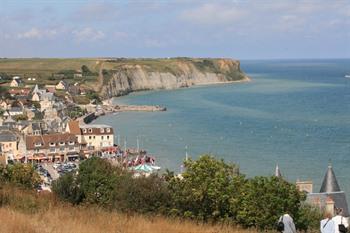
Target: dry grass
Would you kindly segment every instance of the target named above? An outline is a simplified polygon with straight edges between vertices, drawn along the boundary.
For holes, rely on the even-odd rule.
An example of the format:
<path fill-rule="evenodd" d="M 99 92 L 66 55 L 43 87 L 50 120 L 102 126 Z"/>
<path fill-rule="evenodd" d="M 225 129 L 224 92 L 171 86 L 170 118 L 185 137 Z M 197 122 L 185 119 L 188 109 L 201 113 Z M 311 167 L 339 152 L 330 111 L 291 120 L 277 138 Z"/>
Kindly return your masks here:
<path fill-rule="evenodd" d="M 196 224 L 195 222 L 173 219 L 162 217 L 155 217 L 125 214 L 110 212 L 98 208 L 81 206 L 77 207 L 58 201 L 54 195 L 47 193 L 36 194 L 35 192 L 27 191 L 9 186 L 0 186 L 0 217 L 1 223 L 0 232 L 3 233 L 89 233 L 105 233 L 109 232 L 122 233 L 236 233 L 240 232 L 244 233 L 257 232 L 253 230 L 244 230 L 238 227 L 204 224 Z"/>
<path fill-rule="evenodd" d="M 63 232 L 86 233 L 114 232 L 119 233 L 235 233 L 242 232 L 246 233 L 255 231 L 244 230 L 237 228 L 206 225 L 200 224 L 198 225 L 192 222 L 175 220 L 171 220 L 160 217 L 129 216 L 115 213 L 111 213 L 100 210 L 86 209 L 70 207 L 59 207 L 34 214 L 26 214 L 7 208 L 0 208 L 0 219 L 7 224 L 2 224 L 1 232 L 8 233 L 13 233 L 24 232 L 28 233 L 47 232 L 54 233 Z"/>

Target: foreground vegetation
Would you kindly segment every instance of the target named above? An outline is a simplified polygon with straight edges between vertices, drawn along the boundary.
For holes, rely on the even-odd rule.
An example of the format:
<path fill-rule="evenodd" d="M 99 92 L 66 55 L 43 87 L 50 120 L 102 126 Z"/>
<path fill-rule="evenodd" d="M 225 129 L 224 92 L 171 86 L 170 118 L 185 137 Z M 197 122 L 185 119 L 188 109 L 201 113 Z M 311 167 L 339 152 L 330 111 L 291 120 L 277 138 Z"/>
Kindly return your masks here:
<path fill-rule="evenodd" d="M 62 232 L 71 233 L 99 233 L 103 232 L 130 233 L 211 233 L 217 232 L 228 233 L 252 233 L 257 231 L 251 230 L 245 230 L 237 227 L 233 227 L 222 225 L 212 225 L 176 219 L 171 219 L 159 216 L 145 216 L 134 214 L 125 214 L 103 210 L 105 209 L 89 206 L 73 206 L 58 200 L 51 193 L 38 193 L 11 186 L 1 186 L 0 191 L 0 219 L 6 223 L 1 226 L 1 233 L 58 233 Z"/>
<path fill-rule="evenodd" d="M 168 171 L 163 176 L 154 175 L 147 178 L 133 178 L 131 173 L 118 167 L 113 167 L 108 161 L 95 157 L 82 162 L 77 173 L 69 173 L 59 178 L 53 185 L 54 193 L 42 196 L 35 194 L 28 195 L 28 191 L 17 192 L 18 190 L 7 191 L 9 186 L 31 187 L 11 178 L 3 179 L 4 187 L 0 194 L 0 204 L 2 208 L 0 213 L 15 216 L 24 221 L 33 221 L 35 227 L 48 221 L 51 232 L 67 232 L 60 229 L 56 230 L 60 221 L 67 221 L 62 225 L 68 226 L 71 221 L 75 231 L 95 232 L 118 232 L 114 228 L 122 228 L 121 232 L 153 232 L 251 232 L 243 229 L 256 229 L 266 231 L 273 231 L 279 216 L 286 212 L 292 215 L 299 230 L 311 232 L 317 228 L 321 217 L 319 211 L 303 204 L 306 195 L 298 191 L 295 186 L 280 178 L 274 177 L 257 177 L 249 179 L 242 175 L 234 164 L 228 164 L 205 154 L 195 161 L 191 160 L 185 162 L 186 171 L 179 177 Z M 8 193 L 17 193 L 13 197 Z M 50 215 L 52 220 L 45 220 Z M 139 223 L 146 224 L 142 228 Z M 24 219 L 29 213 L 28 220 Z M 95 227 L 101 224 L 100 228 Z M 97 229 L 107 229 L 102 231 Z"/>

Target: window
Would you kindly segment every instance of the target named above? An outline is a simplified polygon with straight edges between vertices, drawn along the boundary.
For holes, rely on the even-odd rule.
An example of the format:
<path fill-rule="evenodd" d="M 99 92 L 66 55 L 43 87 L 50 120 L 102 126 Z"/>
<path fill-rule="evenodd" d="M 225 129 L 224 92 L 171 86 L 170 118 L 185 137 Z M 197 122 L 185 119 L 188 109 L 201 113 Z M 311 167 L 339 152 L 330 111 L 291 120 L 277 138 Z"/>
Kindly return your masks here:
<path fill-rule="evenodd" d="M 35 149 L 34 151 L 35 153 L 39 153 L 39 149 Z"/>
<path fill-rule="evenodd" d="M 104 128 L 101 128 L 100 131 L 102 133 L 104 133 Z"/>
<path fill-rule="evenodd" d="M 109 133 L 110 132 L 110 128 L 107 128 L 106 131 L 107 132 Z"/>
<path fill-rule="evenodd" d="M 89 139 L 92 139 L 92 136 L 89 136 Z"/>
<path fill-rule="evenodd" d="M 101 136 L 102 141 L 104 138 L 104 136 Z"/>
<path fill-rule="evenodd" d="M 107 136 L 107 139 L 109 139 L 109 136 Z"/>
<path fill-rule="evenodd" d="M 92 133 L 92 129 L 90 127 L 89 132 L 90 133 Z"/>
<path fill-rule="evenodd" d="M 93 139 L 95 139 L 95 136 L 93 136 Z"/>
<path fill-rule="evenodd" d="M 70 146 L 69 149 L 70 151 L 74 151 L 74 147 L 72 146 Z"/>
<path fill-rule="evenodd" d="M 12 143 L 9 143 L 10 148 L 12 145 Z"/>
<path fill-rule="evenodd" d="M 87 133 L 87 129 L 83 129 L 83 132 L 86 133 Z"/>
<path fill-rule="evenodd" d="M 53 153 L 55 152 L 55 148 L 50 148 L 50 152 Z"/>
<path fill-rule="evenodd" d="M 64 147 L 60 147 L 60 151 L 64 151 Z"/>

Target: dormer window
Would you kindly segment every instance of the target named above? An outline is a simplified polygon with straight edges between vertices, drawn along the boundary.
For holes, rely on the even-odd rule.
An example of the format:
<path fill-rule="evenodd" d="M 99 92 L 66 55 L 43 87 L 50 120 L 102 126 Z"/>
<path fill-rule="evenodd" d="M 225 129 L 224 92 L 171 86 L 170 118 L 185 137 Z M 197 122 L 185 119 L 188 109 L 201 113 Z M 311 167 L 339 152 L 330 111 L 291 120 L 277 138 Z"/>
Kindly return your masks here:
<path fill-rule="evenodd" d="M 51 146 L 53 146 L 51 147 L 55 146 L 55 143 L 51 142 L 50 145 Z"/>
<path fill-rule="evenodd" d="M 92 129 L 90 127 L 89 129 L 89 133 L 92 133 Z"/>
<path fill-rule="evenodd" d="M 40 147 L 41 145 L 41 143 L 40 142 L 36 142 L 35 145 L 35 147 Z"/>
<path fill-rule="evenodd" d="M 101 128 L 100 131 L 102 133 L 104 133 L 104 128 Z"/>
<path fill-rule="evenodd" d="M 109 133 L 110 132 L 110 128 L 106 128 L 106 132 Z"/>
<path fill-rule="evenodd" d="M 74 143 L 75 142 L 71 141 L 70 140 L 69 145 L 74 145 Z"/>
<path fill-rule="evenodd" d="M 87 133 L 87 129 L 83 129 L 83 132 L 86 133 Z"/>
<path fill-rule="evenodd" d="M 59 145 L 65 145 L 65 143 L 64 142 L 60 142 Z"/>

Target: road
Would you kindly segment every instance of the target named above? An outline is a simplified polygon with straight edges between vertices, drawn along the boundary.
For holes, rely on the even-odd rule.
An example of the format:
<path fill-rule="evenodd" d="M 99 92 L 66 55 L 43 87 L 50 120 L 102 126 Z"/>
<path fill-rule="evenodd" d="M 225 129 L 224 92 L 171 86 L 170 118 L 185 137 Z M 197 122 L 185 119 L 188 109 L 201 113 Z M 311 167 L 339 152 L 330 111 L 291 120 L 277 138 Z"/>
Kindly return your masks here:
<path fill-rule="evenodd" d="M 55 180 L 59 178 L 59 175 L 57 171 L 53 168 L 53 164 L 44 164 L 46 163 L 42 164 L 43 168 L 47 170 L 50 173 L 52 180 Z"/>

